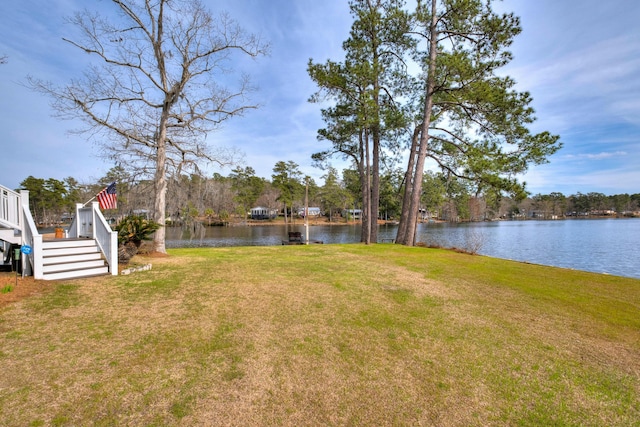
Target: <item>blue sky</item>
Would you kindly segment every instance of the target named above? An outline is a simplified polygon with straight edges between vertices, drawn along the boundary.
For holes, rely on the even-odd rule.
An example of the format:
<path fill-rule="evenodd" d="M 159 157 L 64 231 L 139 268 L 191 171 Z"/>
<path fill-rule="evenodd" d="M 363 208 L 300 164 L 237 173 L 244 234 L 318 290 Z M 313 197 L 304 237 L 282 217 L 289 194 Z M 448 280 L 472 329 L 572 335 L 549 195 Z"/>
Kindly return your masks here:
<path fill-rule="evenodd" d="M 545 130 L 561 136 L 564 148 L 550 158 L 550 164 L 534 167 L 523 177 L 529 192 L 546 194 L 557 191 L 568 195 L 595 191 L 610 194 L 640 192 L 640 25 L 640 3 L 632 0 L 507 0 L 496 5 L 501 10 L 512 11 L 522 18 L 523 31 L 512 47 L 515 59 L 504 71 L 518 82 L 518 89 L 530 91 L 538 120 L 531 126 L 535 132 Z M 317 62 L 342 59 L 341 44 L 348 34 L 351 21 L 346 0 L 237 0 L 233 2 L 207 2 L 214 12 L 221 6 L 248 30 L 260 34 L 272 44 L 271 55 L 249 64 L 248 70 L 259 89 L 251 98 L 262 107 L 227 122 L 222 129 L 207 136 L 211 145 L 239 148 L 244 154 L 244 165 L 253 167 L 260 176 L 270 178 L 274 164 L 280 160 L 291 160 L 299 164 L 301 171 L 320 181 L 324 172 L 311 167 L 311 154 L 328 147 L 316 139 L 317 129 L 321 128 L 320 106 L 306 102 L 316 88 L 305 70 L 310 57 Z M 30 91 L 22 84 L 27 75 L 60 83 L 80 74 L 88 58 L 63 41 L 73 30 L 64 23 L 64 17 L 92 4 L 103 9 L 109 5 L 106 1 L 58 0 L 12 1 L 3 4 L 0 16 L 0 55 L 7 55 L 9 63 L 0 66 L 0 142 L 1 146 L 0 183 L 14 189 L 28 176 L 62 179 L 71 175 L 83 183 L 94 183 L 114 165 L 99 158 L 100 150 L 83 136 L 68 134 L 79 124 L 51 117 L 48 99 Z M 226 176 L 231 170 L 209 168 Z M 340 169 L 347 166 L 337 161 L 333 164 Z"/>

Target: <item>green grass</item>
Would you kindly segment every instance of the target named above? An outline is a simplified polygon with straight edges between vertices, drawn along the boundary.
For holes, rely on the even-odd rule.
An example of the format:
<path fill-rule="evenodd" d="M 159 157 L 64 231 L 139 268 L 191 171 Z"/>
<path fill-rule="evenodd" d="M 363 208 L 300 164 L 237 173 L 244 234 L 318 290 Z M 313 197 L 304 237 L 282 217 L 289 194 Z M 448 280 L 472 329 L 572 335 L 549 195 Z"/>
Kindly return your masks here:
<path fill-rule="evenodd" d="M 129 275 L 55 283 L 53 291 L 10 305 L 0 312 L 0 425 L 461 425 L 536 425 L 617 426 L 640 425 L 640 281 L 461 254 L 444 250 L 382 245 L 316 245 L 172 250 L 169 258 L 149 259 L 154 269 Z"/>

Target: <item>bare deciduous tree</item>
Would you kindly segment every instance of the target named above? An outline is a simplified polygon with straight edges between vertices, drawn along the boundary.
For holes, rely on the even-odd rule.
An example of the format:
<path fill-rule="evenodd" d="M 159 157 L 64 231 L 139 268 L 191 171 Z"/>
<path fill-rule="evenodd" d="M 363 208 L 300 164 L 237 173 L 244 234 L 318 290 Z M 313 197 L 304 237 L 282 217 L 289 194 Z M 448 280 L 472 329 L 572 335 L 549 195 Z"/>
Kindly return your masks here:
<path fill-rule="evenodd" d="M 247 76 L 232 74 L 233 55 L 256 57 L 267 53 L 268 46 L 260 38 L 246 32 L 225 13 L 215 19 L 199 0 L 111 0 L 118 13 L 107 17 L 85 11 L 76 14 L 68 20 L 80 30 L 80 40 L 64 40 L 97 59 L 100 65 L 91 65 L 83 77 L 61 87 L 32 78 L 28 81 L 34 89 L 53 97 L 53 109 L 59 117 L 83 120 L 87 126 L 79 131 L 88 132 L 103 149 L 104 155 L 154 179 L 154 219 L 161 224 L 165 223 L 167 177 L 188 170 L 199 170 L 198 163 L 204 160 L 223 164 L 232 161 L 232 150 L 213 150 L 205 144 L 206 134 L 228 119 L 256 106 L 247 103 L 246 96 L 251 89 Z M 162 227 L 154 236 L 154 251 L 165 253 L 165 233 Z"/>

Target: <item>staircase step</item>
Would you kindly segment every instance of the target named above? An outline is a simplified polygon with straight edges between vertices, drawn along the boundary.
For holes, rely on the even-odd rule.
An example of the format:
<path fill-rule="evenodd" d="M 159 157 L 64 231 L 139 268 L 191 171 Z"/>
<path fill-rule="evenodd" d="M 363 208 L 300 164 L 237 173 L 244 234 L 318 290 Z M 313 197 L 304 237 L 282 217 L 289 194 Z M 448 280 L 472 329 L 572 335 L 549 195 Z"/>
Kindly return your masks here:
<path fill-rule="evenodd" d="M 57 239 L 55 240 L 47 240 L 43 241 L 43 250 L 68 248 L 91 247 L 96 245 L 95 239 Z"/>
<path fill-rule="evenodd" d="M 93 244 L 95 245 L 91 246 L 70 247 L 66 248 L 47 248 L 43 249 L 43 257 L 49 257 L 60 256 L 82 254 L 97 253 L 101 252 L 97 245 Z"/>
<path fill-rule="evenodd" d="M 44 266 L 56 264 L 71 263 L 85 261 L 102 260 L 102 255 L 98 250 L 86 253 L 70 254 L 51 256 L 47 251 L 43 257 L 43 264 Z"/>
<path fill-rule="evenodd" d="M 43 273 L 57 272 L 61 271 L 74 270 L 90 269 L 91 268 L 105 266 L 105 262 L 101 259 L 98 260 L 77 262 L 43 265 Z"/>
<path fill-rule="evenodd" d="M 43 273 L 43 280 L 57 280 L 78 278 L 94 276 L 105 275 L 109 273 L 108 266 L 105 266 L 88 269 L 74 270 L 70 270 L 47 273 Z"/>
<path fill-rule="evenodd" d="M 101 275 L 109 274 L 109 268 L 104 259 L 95 239 L 80 238 L 78 239 L 59 239 L 43 241 L 43 280 L 52 280 L 69 279 Z"/>

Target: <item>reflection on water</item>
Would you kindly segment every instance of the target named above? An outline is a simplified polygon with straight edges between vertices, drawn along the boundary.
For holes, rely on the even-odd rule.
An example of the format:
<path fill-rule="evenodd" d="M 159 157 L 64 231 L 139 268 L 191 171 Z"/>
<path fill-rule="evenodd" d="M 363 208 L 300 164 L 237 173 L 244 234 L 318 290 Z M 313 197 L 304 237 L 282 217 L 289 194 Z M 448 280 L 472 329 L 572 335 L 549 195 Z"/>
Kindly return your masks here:
<path fill-rule="evenodd" d="M 287 240 L 287 231 L 299 231 L 305 237 L 305 229 L 303 224 L 287 226 L 281 225 L 264 225 L 217 227 L 202 227 L 204 232 L 194 230 L 190 227 L 185 228 L 171 227 L 166 230 L 166 247 L 216 247 L 239 246 L 259 246 L 280 245 L 283 240 Z M 357 243 L 360 239 L 360 225 L 309 225 L 309 240 L 321 240 L 324 244 L 344 243 Z M 395 236 L 395 227 L 388 234 Z"/>
<path fill-rule="evenodd" d="M 601 219 L 595 220 L 525 221 L 507 221 L 461 224 L 434 223 L 418 225 L 416 241 L 446 247 L 456 247 L 474 251 L 484 255 L 527 262 L 640 278 L 640 246 L 637 241 L 640 234 L 640 219 Z M 213 247 L 236 246 L 278 245 L 287 238 L 287 231 L 300 231 L 305 235 L 304 225 L 300 224 L 287 228 L 283 225 L 216 227 L 206 227 L 195 225 L 185 229 L 177 228 L 167 228 L 167 247 Z M 309 240 L 322 240 L 325 244 L 340 243 L 355 243 L 360 241 L 360 225 L 310 225 L 309 230 Z M 396 238 L 397 228 L 394 224 L 379 227 L 379 241 Z"/>

